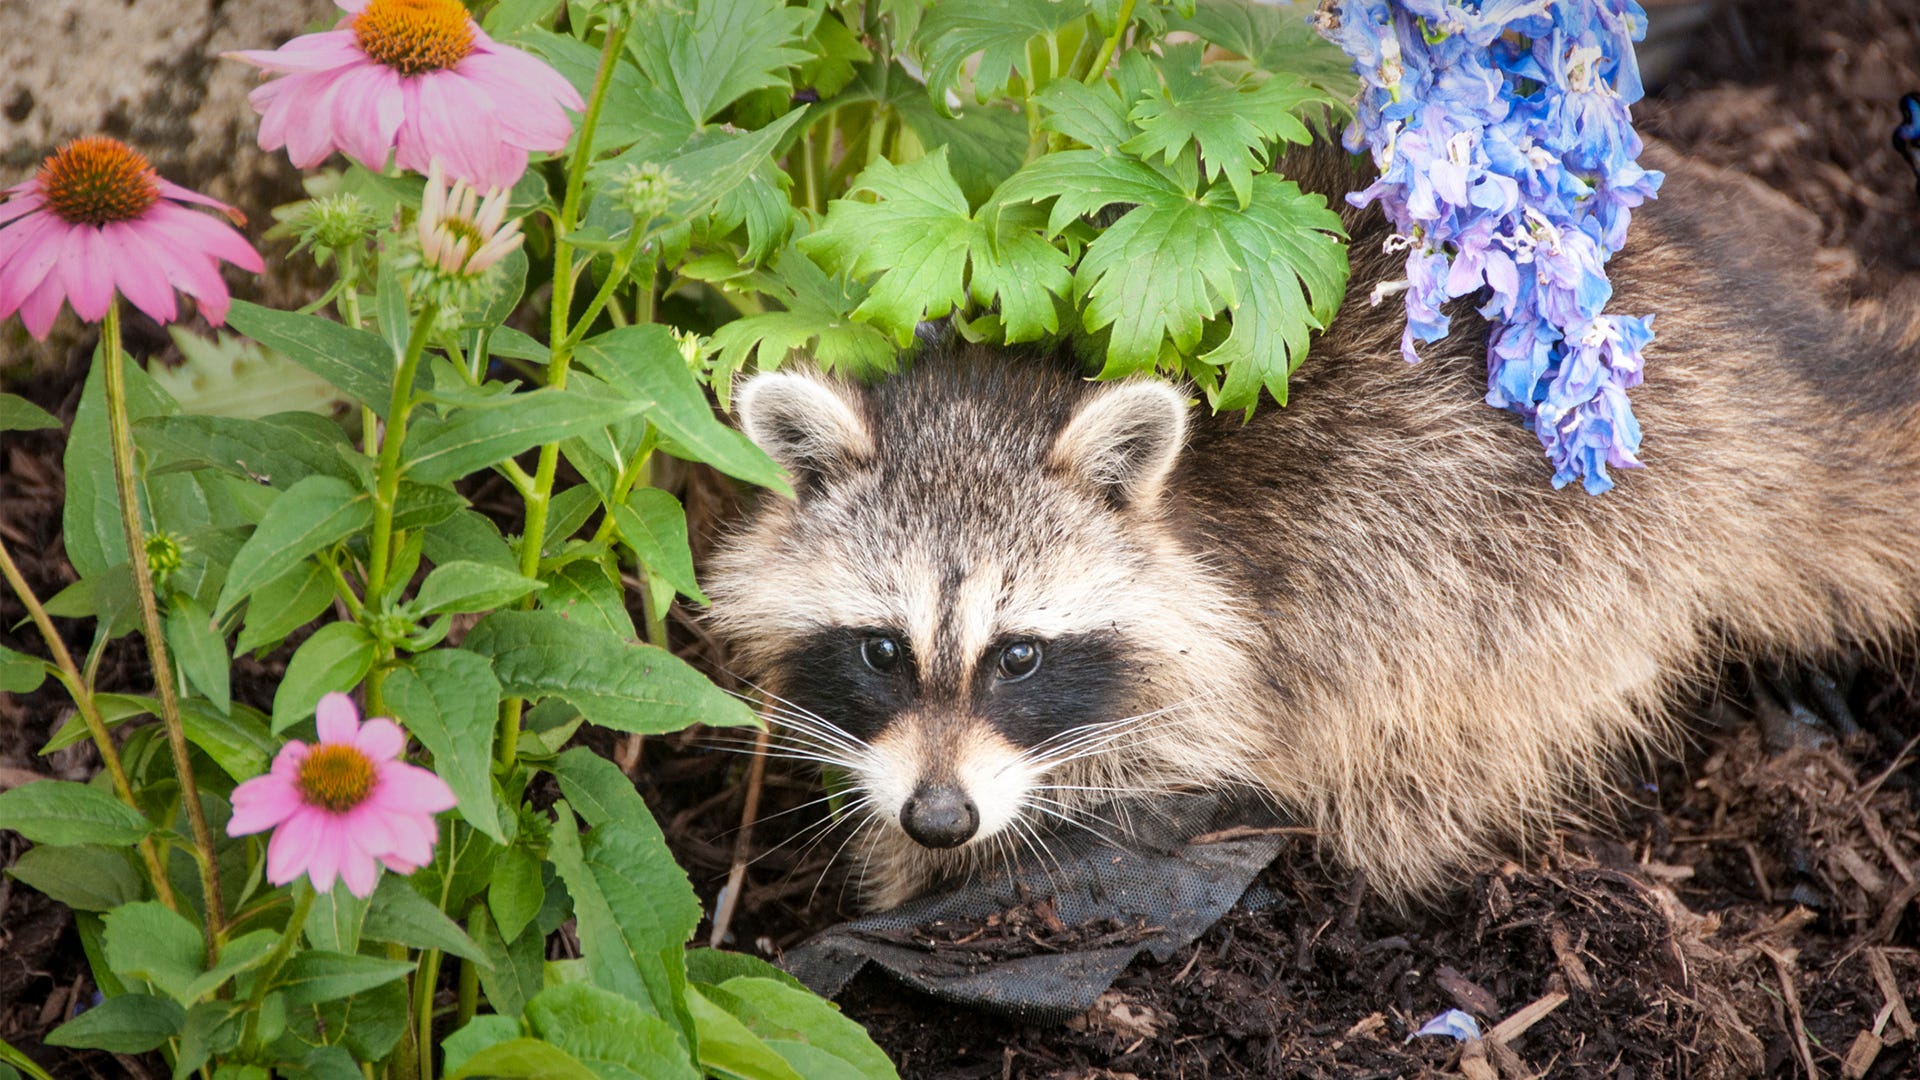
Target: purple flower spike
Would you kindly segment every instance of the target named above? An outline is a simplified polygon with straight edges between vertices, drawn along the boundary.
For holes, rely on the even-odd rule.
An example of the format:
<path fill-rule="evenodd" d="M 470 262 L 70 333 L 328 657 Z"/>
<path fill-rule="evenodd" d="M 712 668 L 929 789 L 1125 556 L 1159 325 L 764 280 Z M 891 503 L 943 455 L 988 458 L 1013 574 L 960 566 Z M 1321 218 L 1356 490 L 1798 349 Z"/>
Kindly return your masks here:
<path fill-rule="evenodd" d="M 1373 302 L 1403 291 L 1407 319 L 1402 355 L 1417 363 L 1417 345 L 1447 336 L 1446 300 L 1481 295 L 1480 312 L 1496 323 L 1488 344 L 1488 403 L 1520 415 L 1537 436 L 1555 469 L 1556 487 L 1578 479 L 1594 495 L 1612 487 L 1608 468 L 1637 468 L 1641 434 L 1625 392 L 1641 381 L 1644 347 L 1652 338 L 1651 319 L 1602 314 L 1612 292 L 1604 264 L 1624 243 L 1632 210 L 1654 195 L 1664 177 L 1637 164 L 1642 142 L 1632 128 L 1629 108 L 1643 93 L 1632 43 L 1645 35 L 1646 17 L 1636 0 L 1323 0 L 1316 22 L 1324 35 L 1347 51 L 1362 82 L 1355 120 L 1343 136 L 1348 149 L 1371 151 L 1381 178 L 1349 199 L 1356 207 L 1378 202 L 1398 231 L 1389 248 L 1407 249 L 1407 278 L 1376 288 Z"/>

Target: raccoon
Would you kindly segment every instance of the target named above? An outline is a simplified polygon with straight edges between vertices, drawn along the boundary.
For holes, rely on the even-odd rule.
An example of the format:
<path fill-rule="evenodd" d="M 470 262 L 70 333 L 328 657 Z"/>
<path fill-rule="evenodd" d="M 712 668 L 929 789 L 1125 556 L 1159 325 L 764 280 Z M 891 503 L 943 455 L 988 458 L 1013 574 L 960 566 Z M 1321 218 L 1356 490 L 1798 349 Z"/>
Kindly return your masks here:
<path fill-rule="evenodd" d="M 742 430 L 793 474 L 797 499 L 767 498 L 724 543 L 710 566 L 711 616 L 802 754 L 837 765 L 858 789 L 865 902 L 891 907 L 946 876 L 981 867 L 1050 824 L 1087 820 L 1097 804 L 1184 790 L 1250 786 L 1271 796 L 1390 898 L 1433 897 L 1478 862 L 1525 845 L 1607 790 L 1624 755 L 1671 744 L 1675 702 L 1731 655 L 1817 656 L 1910 633 L 1920 612 L 1920 360 L 1909 310 L 1872 324 L 1820 303 L 1811 270 L 1821 256 L 1800 211 L 1741 177 L 1709 171 L 1650 144 L 1646 158 L 1669 178 L 1610 267 L 1616 312 L 1657 314 L 1645 385 L 1634 393 L 1648 464 L 1602 497 L 1553 488 L 1537 442 L 1516 418 L 1484 404 L 1486 327 L 1465 303 L 1419 366 L 1400 360 L 1398 305 L 1368 306 L 1374 285 L 1401 276 L 1378 213 L 1345 212 L 1353 235 L 1350 298 L 1293 380 L 1288 405 L 1264 404 L 1250 419 L 1189 408 L 1189 393 L 1158 380 L 1088 382 L 1061 358 L 948 342 L 871 387 L 785 370 L 745 380 L 735 399 Z M 1340 156 L 1284 166 L 1335 199 L 1365 182 Z"/>

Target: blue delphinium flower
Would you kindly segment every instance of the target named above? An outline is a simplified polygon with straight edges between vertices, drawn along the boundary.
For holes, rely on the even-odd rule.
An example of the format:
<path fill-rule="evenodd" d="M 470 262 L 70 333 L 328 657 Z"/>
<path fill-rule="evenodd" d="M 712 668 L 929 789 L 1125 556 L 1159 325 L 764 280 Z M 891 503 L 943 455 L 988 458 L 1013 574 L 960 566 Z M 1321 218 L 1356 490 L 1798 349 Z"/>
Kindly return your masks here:
<path fill-rule="evenodd" d="M 1453 297 L 1485 295 L 1479 312 L 1495 322 L 1488 349 L 1488 403 L 1518 413 L 1536 434 L 1554 467 L 1556 487 L 1578 479 L 1594 495 L 1611 488 L 1610 468 L 1637 468 L 1641 434 L 1625 392 L 1641 381 L 1644 346 L 1652 339 L 1651 318 L 1603 314 L 1612 292 L 1604 264 L 1623 245 L 1632 210 L 1654 195 L 1663 177 L 1636 164 L 1642 143 L 1631 126 L 1629 106 L 1643 94 L 1632 43 L 1645 35 L 1646 16 L 1635 0 L 1323 0 L 1317 19 L 1321 32 L 1350 55 L 1363 84 L 1354 122 L 1344 134 L 1348 149 L 1372 153 L 1379 180 L 1349 198 L 1357 207 L 1379 202 L 1397 229 L 1388 249 L 1407 251 L 1407 278 L 1376 288 L 1372 302 L 1403 292 L 1407 319 L 1401 353 L 1417 362 L 1417 345 L 1446 337 L 1450 322 L 1440 309 Z"/>

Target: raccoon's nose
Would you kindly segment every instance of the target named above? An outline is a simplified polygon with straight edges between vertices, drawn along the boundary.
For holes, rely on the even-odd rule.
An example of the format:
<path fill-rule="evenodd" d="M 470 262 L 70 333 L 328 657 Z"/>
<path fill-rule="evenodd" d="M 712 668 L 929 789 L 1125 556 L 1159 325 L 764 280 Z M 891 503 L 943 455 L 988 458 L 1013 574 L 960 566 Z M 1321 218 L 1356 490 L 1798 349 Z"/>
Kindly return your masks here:
<path fill-rule="evenodd" d="M 973 837 L 979 826 L 979 814 L 973 802 L 956 787 L 945 784 L 922 784 L 903 805 L 900 817 L 902 826 L 911 838 L 926 847 L 940 849 L 957 847 Z"/>

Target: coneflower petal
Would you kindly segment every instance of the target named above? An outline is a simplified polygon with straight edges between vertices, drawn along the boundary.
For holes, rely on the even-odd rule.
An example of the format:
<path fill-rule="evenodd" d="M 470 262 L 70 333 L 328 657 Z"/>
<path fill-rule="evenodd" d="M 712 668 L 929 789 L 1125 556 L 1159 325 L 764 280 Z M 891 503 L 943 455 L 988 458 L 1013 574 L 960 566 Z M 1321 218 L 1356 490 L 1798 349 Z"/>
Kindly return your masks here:
<path fill-rule="evenodd" d="M 76 314 L 85 321 L 96 322 L 103 319 L 113 299 L 113 277 L 107 249 L 98 227 L 82 225 L 70 228 L 66 236 L 59 264 L 61 285 Z"/>

